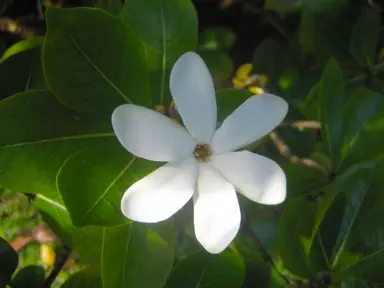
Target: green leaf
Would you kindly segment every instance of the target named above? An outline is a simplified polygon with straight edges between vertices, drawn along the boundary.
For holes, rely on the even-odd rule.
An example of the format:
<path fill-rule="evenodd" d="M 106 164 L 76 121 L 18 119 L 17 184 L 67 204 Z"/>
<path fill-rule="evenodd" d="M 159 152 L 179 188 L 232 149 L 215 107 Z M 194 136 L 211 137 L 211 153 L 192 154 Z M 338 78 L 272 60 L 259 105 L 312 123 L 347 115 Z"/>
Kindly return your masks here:
<path fill-rule="evenodd" d="M 136 34 L 128 28 L 117 18 L 101 10 L 92 8 L 82 8 L 64 9 L 52 8 L 47 10 L 47 32 L 43 54 L 43 62 L 45 77 L 51 89 L 61 102 L 70 107 L 83 111 L 111 112 L 116 106 L 127 102 L 149 107 L 151 104 L 149 84 L 149 75 L 145 68 L 144 48 Z"/>
<path fill-rule="evenodd" d="M 197 15 L 191 0 L 131 0 L 126 2 L 122 14 L 123 22 L 131 28 L 138 32 L 142 39 L 144 44 L 144 50 L 147 62 L 147 65 L 151 72 L 152 101 L 154 105 L 161 105 L 168 106 L 171 100 L 169 88 L 169 72 L 176 61 L 184 52 L 196 50 L 197 41 Z"/>
<path fill-rule="evenodd" d="M 13 274 L 17 267 L 18 263 L 18 256 L 11 246 L 2 238 L 0 238 L 0 287 L 4 287 L 10 282 L 12 274 Z"/>
<path fill-rule="evenodd" d="M 322 188 L 328 181 L 328 176 L 320 170 L 318 169 L 295 164 L 285 164 L 281 166 L 284 171 L 286 175 L 287 181 L 287 200 L 292 199 L 299 196 L 303 196 L 308 194 L 314 191 Z"/>
<path fill-rule="evenodd" d="M 284 263 L 284 267 L 294 274 L 301 277 L 308 279 L 316 278 L 316 272 L 311 262 L 311 258 L 312 246 L 314 241 L 313 236 L 313 231 L 316 221 L 316 205 L 302 197 L 298 197 L 288 202 L 284 208 L 280 223 L 279 231 L 278 244 L 279 254 Z M 325 260 L 317 259 L 319 263 Z"/>
<path fill-rule="evenodd" d="M 381 22 L 380 17 L 380 13 L 374 9 L 364 8 L 361 12 L 354 27 L 351 39 L 350 48 L 352 54 L 360 65 L 372 67 L 374 65 L 380 31 Z"/>
<path fill-rule="evenodd" d="M 120 204 L 121 194 L 134 182 L 152 171 L 154 167 L 143 160 L 137 160 L 123 148 L 112 131 L 109 114 L 82 114 L 68 108 L 59 103 L 52 94 L 46 91 L 35 91 L 17 94 L 0 102 L 0 134 L 3 136 L 0 141 L 0 186 L 42 195 L 57 200 L 57 196 L 51 197 L 52 193 L 59 191 L 60 202 L 64 203 L 71 215 L 73 222 L 77 225 L 112 225 L 123 224 L 126 220 L 120 210 Z M 137 170 L 132 174 L 132 168 Z"/>
<path fill-rule="evenodd" d="M 75 249 L 83 258 L 85 262 L 101 268 L 103 287 L 162 287 L 164 284 L 172 267 L 174 255 L 174 240 L 172 221 L 167 221 L 167 223 L 163 223 L 161 227 L 151 226 L 138 223 L 126 224 L 114 227 L 102 227 L 90 226 L 79 229 L 74 234 L 74 245 Z M 165 238 L 159 230 L 167 234 Z"/>
<path fill-rule="evenodd" d="M 338 268 L 338 263 L 343 252 L 347 252 L 347 248 L 351 240 L 352 232 L 359 218 L 362 214 L 364 203 L 368 197 L 376 166 L 375 162 L 353 166 L 341 176 L 329 187 L 324 199 L 318 219 L 321 219 L 321 225 L 320 230 L 323 241 L 324 249 L 329 259 L 330 266 L 334 269 Z"/>
<path fill-rule="evenodd" d="M 333 169 L 337 169 L 340 162 L 340 155 L 342 143 L 343 113 L 342 113 L 346 98 L 345 85 L 342 72 L 339 63 L 335 60 L 331 59 L 324 70 L 320 81 L 318 84 L 318 90 L 317 90 L 320 103 L 320 107 L 321 129 L 324 140 L 333 164 Z"/>
<path fill-rule="evenodd" d="M 383 202 L 373 208 L 361 219 L 352 236 L 351 237 L 355 245 L 354 253 L 359 253 L 360 256 L 358 261 L 352 265 L 350 265 L 341 271 L 342 275 L 374 282 L 378 283 L 382 283 L 384 279 L 381 268 L 384 264 L 384 226 L 381 220 L 384 215 L 384 207 Z"/>
<path fill-rule="evenodd" d="M 17 42 L 8 48 L 3 54 L 0 61 L 2 62 L 6 60 L 8 58 L 24 51 L 31 49 L 35 47 L 40 47 L 42 46 L 44 41 L 44 37 L 42 36 L 36 36 L 36 37 L 24 40 Z"/>
<path fill-rule="evenodd" d="M 218 255 L 213 255 L 205 253 L 199 253 L 189 257 L 181 261 L 175 266 L 165 287 L 168 288 L 177 288 L 181 287 L 186 288 L 199 287 L 216 288 L 240 288 L 242 285 L 244 280 L 245 270 L 244 264 L 239 255 L 233 252 L 224 252 Z"/>
<path fill-rule="evenodd" d="M 343 168 L 360 162 L 372 160 L 379 155 L 384 153 L 383 146 L 379 144 L 384 140 L 384 126 L 382 122 L 382 116 L 384 112 L 384 100 L 383 95 L 365 88 L 360 88 L 352 95 L 345 106 L 344 111 L 343 124 L 344 122 L 342 156 L 343 164 Z"/>
<path fill-rule="evenodd" d="M 299 42 L 305 52 L 313 55 L 320 64 L 324 64 L 328 61 L 330 57 L 334 57 L 339 61 L 349 61 L 351 58 L 348 47 L 351 34 L 355 19 L 358 14 L 359 10 L 346 0 L 334 0 L 332 1 L 327 0 L 323 1 L 307 1 L 302 10 L 301 19 L 299 29 Z"/>
<path fill-rule="evenodd" d="M 101 275 L 99 269 L 86 268 L 72 275 L 61 287 L 64 288 L 103 288 Z"/>
<path fill-rule="evenodd" d="M 98 0 L 96 5 L 94 6 L 96 7 L 104 10 L 112 14 L 116 15 L 120 15 L 121 12 L 123 8 L 123 4 L 122 4 L 121 0 Z"/>
<path fill-rule="evenodd" d="M 0 63 L 0 100 L 16 93 L 34 89 L 44 88 L 44 77 L 42 72 L 41 55 L 41 46 L 37 45 L 36 47 L 30 48 L 8 57 Z"/>
<path fill-rule="evenodd" d="M 236 34 L 232 31 L 225 27 L 212 27 L 204 30 L 200 37 L 199 46 L 199 50 L 204 51 L 227 52 L 231 49 L 236 39 Z"/>
<path fill-rule="evenodd" d="M 12 281 L 12 288 L 22 288 L 29 287 L 38 288 L 42 288 L 44 287 L 45 277 L 45 271 L 43 267 L 35 265 L 31 265 L 24 268 L 18 272 Z"/>

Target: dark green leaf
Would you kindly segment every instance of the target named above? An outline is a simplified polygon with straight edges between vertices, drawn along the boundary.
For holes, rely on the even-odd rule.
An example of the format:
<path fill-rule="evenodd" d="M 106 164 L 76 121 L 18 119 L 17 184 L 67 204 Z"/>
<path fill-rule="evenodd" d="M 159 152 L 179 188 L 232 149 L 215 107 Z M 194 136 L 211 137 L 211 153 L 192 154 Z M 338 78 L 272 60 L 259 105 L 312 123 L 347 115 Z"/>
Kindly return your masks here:
<path fill-rule="evenodd" d="M 154 105 L 162 105 L 167 106 L 171 100 L 169 88 L 169 72 L 177 59 L 185 52 L 195 50 L 197 43 L 197 16 L 193 5 L 190 0 L 131 0 L 126 2 L 122 15 L 123 22 L 133 29 L 136 30 L 143 40 L 145 55 L 147 60 L 147 64 L 151 72 L 152 101 Z"/>
<path fill-rule="evenodd" d="M 280 223 L 279 232 L 278 245 L 280 256 L 283 261 L 284 267 L 294 274 L 307 279 L 318 278 L 317 273 L 326 269 L 326 259 L 323 253 L 320 240 L 313 232 L 316 227 L 316 218 L 317 208 L 314 202 L 307 200 L 303 197 L 292 199 L 284 208 Z"/>
<path fill-rule="evenodd" d="M 328 182 L 328 178 L 326 174 L 320 170 L 315 168 L 294 164 L 286 164 L 281 166 L 286 174 L 287 180 L 287 200 L 292 199 L 298 196 L 303 196 L 320 189 Z"/>
<path fill-rule="evenodd" d="M 23 288 L 27 287 L 36 288 L 42 288 L 44 287 L 45 277 L 45 271 L 43 267 L 35 265 L 31 265 L 24 268 L 17 273 L 15 277 L 12 281 L 12 288 Z"/>
<path fill-rule="evenodd" d="M 83 258 L 88 263 L 101 268 L 103 287 L 162 287 L 164 284 L 172 267 L 174 254 L 174 246 L 172 222 L 169 221 L 160 227 L 152 226 L 136 223 L 127 224 L 109 228 L 92 226 L 82 228 L 77 230 L 74 236 L 74 246 L 76 250 Z M 162 236 L 163 232 L 167 237 Z"/>
<path fill-rule="evenodd" d="M 37 45 L 36 47 L 31 48 L 10 56 L 0 63 L 0 100 L 19 92 L 23 92 L 32 89 L 44 88 L 44 77 L 42 72 L 41 55 L 41 46 Z"/>
<path fill-rule="evenodd" d="M 0 238 L 0 287 L 4 287 L 10 282 L 12 274 L 13 274 L 17 267 L 18 263 L 18 257 L 16 253 L 10 245 L 2 238 Z"/>
<path fill-rule="evenodd" d="M 101 275 L 99 269 L 96 269 L 86 268 L 72 275 L 61 287 L 64 288 L 103 288 Z"/>
<path fill-rule="evenodd" d="M 364 161 L 369 161 L 374 159 L 378 155 L 384 153 L 384 147 L 380 144 L 384 139 L 384 127 L 382 123 L 382 118 L 384 111 L 384 99 L 383 95 L 365 88 L 359 88 L 351 97 L 345 106 L 344 111 L 343 124 L 344 122 L 343 133 L 344 137 L 341 157 L 344 162 L 342 167 L 348 167 L 349 165 Z"/>
<path fill-rule="evenodd" d="M 43 62 L 45 75 L 50 87 L 63 104 L 78 110 L 86 111 L 111 112 L 116 106 L 127 102 L 149 107 L 151 104 L 149 84 L 149 76 L 146 70 L 143 46 L 135 33 L 124 25 L 119 19 L 99 9 L 87 8 L 60 9 L 52 8 L 47 11 L 47 32 L 43 55 Z"/>
<path fill-rule="evenodd" d="M 324 249 L 330 260 L 330 266 L 335 270 L 343 252 L 347 252 L 347 248 L 351 240 L 352 232 L 362 212 L 364 203 L 368 195 L 376 166 L 374 162 L 355 166 L 346 171 L 343 175 L 338 178 L 334 184 L 329 187 L 322 204 L 318 219 L 321 223 L 320 231 L 323 241 Z"/>
<path fill-rule="evenodd" d="M 205 253 L 198 253 L 183 260 L 176 265 L 172 272 L 165 287 L 168 288 L 177 288 L 181 287 L 186 288 L 204 287 L 209 288 L 240 288 L 244 282 L 245 268 L 242 260 L 235 252 L 224 252 L 218 255 L 213 255 Z"/>
<path fill-rule="evenodd" d="M 339 63 L 332 58 L 324 69 L 320 82 L 318 84 L 318 95 L 320 103 L 320 112 L 322 135 L 332 161 L 333 169 L 337 169 L 340 162 L 340 155 L 342 144 L 343 113 L 342 113 L 346 98 L 345 85 L 342 72 Z"/>
<path fill-rule="evenodd" d="M 44 91 L 36 91 L 18 94 L 0 102 L 0 134 L 3 136 L 0 141 L 0 186 L 42 195 L 58 201 L 57 196 L 51 197 L 52 193 L 58 190 L 60 199 L 59 203 L 63 200 L 71 215 L 73 222 L 77 225 L 105 225 L 120 224 L 126 222 L 120 211 L 120 203 L 121 195 L 132 183 L 153 170 L 154 166 L 147 166 L 145 160 L 137 160 L 121 146 L 114 134 L 110 122 L 110 115 L 81 114 L 66 107 L 59 103 L 51 93 Z M 138 169 L 133 174 L 129 168 Z"/>
<path fill-rule="evenodd" d="M 351 39 L 350 49 L 352 54 L 360 65 L 367 66 L 372 66 L 374 65 L 380 31 L 381 21 L 379 12 L 372 9 L 367 8 L 362 10 L 360 15 L 358 18 L 353 30 L 353 33 Z"/>
<path fill-rule="evenodd" d="M 323 1 L 307 1 L 302 11 L 299 32 L 299 41 L 304 51 L 314 56 L 320 64 L 324 64 L 328 61 L 330 57 L 334 57 L 340 61 L 348 61 L 351 57 L 348 52 L 348 47 L 353 25 L 359 10 L 346 0 L 327 0 Z"/>
<path fill-rule="evenodd" d="M 103 9 L 111 13 L 111 14 L 120 15 L 121 11 L 122 11 L 123 5 L 121 0 L 97 0 L 97 2 L 96 7 L 99 8 Z"/>

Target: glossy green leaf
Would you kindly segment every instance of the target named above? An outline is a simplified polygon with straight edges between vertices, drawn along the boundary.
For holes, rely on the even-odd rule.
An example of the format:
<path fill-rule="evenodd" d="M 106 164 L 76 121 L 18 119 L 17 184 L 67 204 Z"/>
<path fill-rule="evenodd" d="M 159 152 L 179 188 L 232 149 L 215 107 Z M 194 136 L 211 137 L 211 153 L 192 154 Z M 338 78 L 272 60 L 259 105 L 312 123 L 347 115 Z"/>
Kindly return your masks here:
<path fill-rule="evenodd" d="M 343 135 L 344 137 L 341 157 L 342 157 L 344 168 L 356 163 L 363 161 L 368 161 L 373 160 L 376 156 L 384 153 L 384 149 L 381 144 L 384 139 L 384 126 L 382 122 L 382 118 L 384 111 L 384 100 L 383 95 L 365 88 L 360 88 L 352 95 L 346 104 L 344 109 L 343 130 Z"/>
<path fill-rule="evenodd" d="M 13 274 L 17 267 L 18 263 L 18 256 L 11 246 L 2 238 L 0 238 L 0 287 L 4 287 L 10 282 L 12 274 Z"/>
<path fill-rule="evenodd" d="M 226 252 L 216 255 L 214 255 L 202 252 L 191 256 L 179 262 L 174 268 L 169 278 L 165 287 L 168 288 L 177 288 L 181 287 L 188 288 L 196 287 L 217 288 L 240 288 L 244 282 L 245 269 L 243 261 L 235 252 Z"/>
<path fill-rule="evenodd" d="M 45 271 L 43 267 L 35 265 L 31 265 L 24 268 L 18 272 L 12 281 L 12 288 L 22 288 L 29 287 L 38 288 L 42 288 L 44 287 L 45 277 Z"/>
<path fill-rule="evenodd" d="M 103 287 L 162 287 L 164 284 L 172 267 L 174 254 L 174 238 L 172 222 L 168 221 L 159 228 L 155 225 L 147 226 L 143 224 L 137 223 L 126 224 L 114 227 L 103 227 L 89 226 L 84 228 L 78 229 L 74 235 L 74 245 L 75 249 L 83 258 L 88 263 L 96 267 L 100 267 L 102 275 Z M 166 233 L 166 237 L 162 235 Z"/>
<path fill-rule="evenodd" d="M 8 57 L 0 63 L 0 100 L 19 92 L 23 92 L 32 89 L 44 88 L 44 77 L 42 72 L 41 55 L 41 45 L 37 45 L 36 47 L 30 48 Z"/>
<path fill-rule="evenodd" d="M 375 62 L 375 58 L 376 54 L 379 37 L 381 23 L 380 16 L 379 12 L 373 9 L 365 8 L 361 12 L 354 27 L 353 32 L 351 39 L 350 48 L 352 54 L 360 65 L 367 66 L 373 66 Z"/>
<path fill-rule="evenodd" d="M 122 193 L 134 182 L 153 170 L 153 166 L 147 166 L 143 160 L 137 160 L 122 147 L 112 131 L 109 114 L 82 114 L 68 108 L 59 103 L 51 93 L 44 91 L 36 91 L 18 94 L 0 102 L 0 134 L 4 136 L 0 141 L 0 185 L 20 191 L 41 194 L 48 197 L 55 191 L 59 192 L 60 201 L 63 201 L 76 225 L 112 225 L 124 223 L 125 219 L 120 210 L 120 201 Z M 138 169 L 133 174 L 129 168 Z"/>
<path fill-rule="evenodd" d="M 330 265 L 335 270 L 343 252 L 347 252 L 347 248 L 351 240 L 352 232 L 355 227 L 358 220 L 362 213 L 364 202 L 368 196 L 376 167 L 376 163 L 368 163 L 355 166 L 346 171 L 343 175 L 338 178 L 333 185 L 329 187 L 322 204 L 318 219 L 322 218 L 321 220 L 320 233 L 321 233 L 325 252 L 328 256 Z"/>
<path fill-rule="evenodd" d="M 342 270 L 342 274 L 355 278 L 380 283 L 384 282 L 384 277 L 382 273 L 382 268 L 384 264 L 384 226 L 381 220 L 384 215 L 384 206 L 382 202 L 371 209 L 359 222 L 351 237 L 355 245 L 352 247 L 353 251 L 360 256 L 358 261 L 352 265 L 350 265 Z"/>
<path fill-rule="evenodd" d="M 17 42 L 8 48 L 3 54 L 1 58 L 1 62 L 14 55 L 30 49 L 36 47 L 40 47 L 42 46 L 44 41 L 44 37 L 40 36 L 36 36 L 36 37 L 24 40 Z"/>
<path fill-rule="evenodd" d="M 92 8 L 82 8 L 64 9 L 52 8 L 47 10 L 47 33 L 44 46 L 43 59 L 44 73 L 51 89 L 61 102 L 70 107 L 83 111 L 111 112 L 117 105 L 125 103 L 133 103 L 147 107 L 151 106 L 149 76 L 146 69 L 142 43 L 134 32 L 128 28 L 117 18 L 101 10 Z"/>
<path fill-rule="evenodd" d="M 86 268 L 72 275 L 61 287 L 64 288 L 103 288 L 101 275 L 99 269 Z"/>
<path fill-rule="evenodd" d="M 121 11 L 122 11 L 123 5 L 121 0 L 97 0 L 95 7 L 103 9 L 112 14 L 119 15 L 120 15 Z"/>
<path fill-rule="evenodd" d="M 195 50 L 197 43 L 197 16 L 193 5 L 190 0 L 149 0 L 145 1 L 139 0 L 126 1 L 122 14 L 123 22 L 131 28 L 138 32 L 142 39 L 144 44 L 144 50 L 148 67 L 151 72 L 151 83 L 153 99 L 153 104 L 166 106 L 170 103 L 169 78 L 169 72 L 177 59 L 185 52 Z"/>
<path fill-rule="evenodd" d="M 322 135 L 332 161 L 333 169 L 337 169 L 340 162 L 340 155 L 342 143 L 343 113 L 343 108 L 345 104 L 346 98 L 345 85 L 342 72 L 339 63 L 335 60 L 331 59 L 324 70 L 320 81 L 318 84 L 318 95 L 320 103 L 320 114 Z"/>

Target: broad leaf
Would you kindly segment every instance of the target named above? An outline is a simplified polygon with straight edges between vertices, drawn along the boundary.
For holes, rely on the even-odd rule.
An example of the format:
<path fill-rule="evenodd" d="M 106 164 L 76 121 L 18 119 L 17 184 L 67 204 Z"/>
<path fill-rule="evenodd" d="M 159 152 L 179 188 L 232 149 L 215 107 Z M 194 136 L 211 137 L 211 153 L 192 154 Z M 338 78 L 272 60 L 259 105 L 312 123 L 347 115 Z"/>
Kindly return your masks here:
<path fill-rule="evenodd" d="M 12 274 L 13 274 L 17 267 L 18 263 L 18 257 L 16 253 L 10 245 L 2 238 L 0 238 L 0 287 L 4 287 L 10 282 Z"/>
<path fill-rule="evenodd" d="M 88 263 L 96 267 L 100 267 L 102 276 L 103 287 L 162 287 L 164 284 L 172 267 L 174 254 L 174 238 L 172 222 L 168 221 L 157 228 L 156 225 L 148 226 L 138 223 L 127 224 L 114 227 L 99 227 L 91 226 L 79 229 L 74 234 L 74 245 L 75 249 L 83 258 Z M 166 237 L 161 235 L 166 234 Z"/>
<path fill-rule="evenodd" d="M 350 49 L 352 54 L 360 65 L 365 66 L 372 66 L 374 65 L 380 31 L 381 21 L 379 12 L 372 9 L 367 8 L 362 10 L 360 15 L 358 18 L 353 30 L 353 33 L 351 38 Z"/>
<path fill-rule="evenodd" d="M 55 7 L 47 10 L 47 33 L 44 46 L 43 61 L 45 75 L 50 87 L 61 102 L 70 107 L 83 111 L 111 112 L 117 105 L 125 103 L 133 103 L 145 106 L 151 106 L 149 83 L 149 76 L 145 66 L 145 61 L 142 44 L 136 34 L 128 28 L 117 18 L 99 9 L 87 8 L 59 9 Z"/>
<path fill-rule="evenodd" d="M 177 288 L 181 287 L 186 288 L 198 287 L 217 288 L 240 288 L 242 285 L 244 280 L 245 270 L 244 264 L 239 255 L 233 252 L 224 252 L 218 255 L 213 255 L 205 253 L 198 253 L 183 260 L 176 265 L 172 272 L 165 287 L 168 288 Z"/>
<path fill-rule="evenodd" d="M 44 41 L 44 37 L 40 36 L 36 36 L 36 37 L 24 40 L 17 42 L 8 48 L 3 54 L 1 58 L 1 62 L 14 55 L 30 49 L 36 47 L 40 47 L 42 46 Z"/>
<path fill-rule="evenodd" d="M 384 127 L 381 120 L 384 112 L 384 100 L 383 95 L 365 88 L 360 88 L 353 94 L 346 104 L 344 109 L 343 124 L 343 144 L 341 157 L 343 161 L 343 168 L 348 167 L 349 165 L 364 161 L 368 161 L 372 160 L 378 155 L 384 153 L 384 148 L 381 144 L 384 139 L 383 133 Z"/>
<path fill-rule="evenodd" d="M 109 114 L 82 114 L 68 108 L 59 103 L 51 93 L 44 91 L 36 91 L 18 94 L 0 102 L 0 134 L 3 136 L 0 141 L 0 186 L 11 188 L 16 190 L 39 194 L 58 200 L 50 196 L 57 191 L 71 215 L 73 222 L 77 225 L 112 225 L 124 223 L 125 219 L 122 215 L 120 209 L 121 194 L 135 181 L 152 171 L 154 167 L 143 160 L 137 160 L 120 145 L 112 130 Z M 132 174 L 130 168 L 138 170 Z"/>
<path fill-rule="evenodd" d="M 123 22 L 128 26 L 138 32 L 142 39 L 144 44 L 144 50 L 148 67 L 151 71 L 152 97 L 154 105 L 161 105 L 168 106 L 170 102 L 169 79 L 169 72 L 177 59 L 185 52 L 195 50 L 197 43 L 197 16 L 193 5 L 190 0 L 131 0 L 126 2 L 122 15 Z"/>
<path fill-rule="evenodd" d="M 216 91 L 216 98 L 218 113 L 218 119 L 219 125 L 227 117 L 238 107 L 250 97 L 254 94 L 248 91 L 249 90 L 230 88 L 225 89 L 221 89 Z"/>

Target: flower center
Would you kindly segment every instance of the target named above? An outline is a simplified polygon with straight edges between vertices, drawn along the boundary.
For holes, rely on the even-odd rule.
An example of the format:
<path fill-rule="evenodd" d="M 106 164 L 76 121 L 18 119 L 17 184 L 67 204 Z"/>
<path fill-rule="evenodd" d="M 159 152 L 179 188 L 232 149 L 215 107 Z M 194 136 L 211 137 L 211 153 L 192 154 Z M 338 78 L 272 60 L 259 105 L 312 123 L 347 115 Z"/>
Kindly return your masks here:
<path fill-rule="evenodd" d="M 207 144 L 198 144 L 195 149 L 193 153 L 196 159 L 200 162 L 209 162 L 211 159 L 212 151 L 209 145 Z"/>

